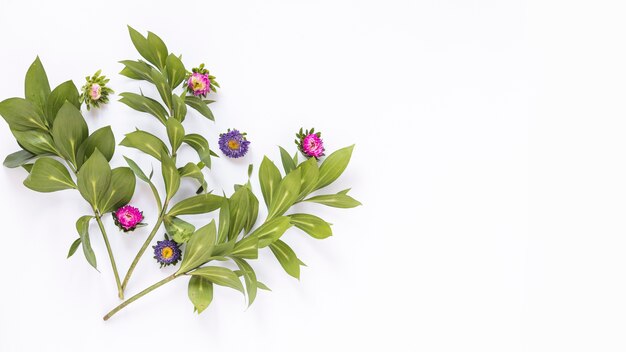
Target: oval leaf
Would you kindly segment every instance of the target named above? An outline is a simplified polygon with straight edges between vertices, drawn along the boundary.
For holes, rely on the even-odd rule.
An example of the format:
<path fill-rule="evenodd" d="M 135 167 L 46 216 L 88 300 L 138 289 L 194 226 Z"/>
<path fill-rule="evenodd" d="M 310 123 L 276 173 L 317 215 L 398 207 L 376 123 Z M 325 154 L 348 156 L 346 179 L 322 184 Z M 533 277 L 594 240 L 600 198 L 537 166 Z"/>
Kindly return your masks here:
<path fill-rule="evenodd" d="M 285 243 L 277 239 L 277 241 L 269 246 L 271 250 L 283 268 L 289 275 L 295 278 L 299 279 L 300 273 L 300 269 L 301 261 L 297 257 L 294 251 Z"/>
<path fill-rule="evenodd" d="M 210 260 L 216 240 L 216 226 L 214 221 L 210 221 L 212 222 L 199 229 L 194 233 L 186 244 L 183 260 L 177 274 L 183 274 L 202 265 Z"/>
<path fill-rule="evenodd" d="M 38 106 L 41 111 L 45 111 L 47 99 L 51 92 L 47 75 L 39 57 L 38 56 L 28 69 L 25 80 L 25 98 Z"/>
<path fill-rule="evenodd" d="M 315 189 L 320 189 L 334 182 L 343 172 L 346 168 L 350 160 L 354 146 L 353 144 L 352 146 L 346 147 L 336 151 L 327 157 L 321 165 L 320 167 L 319 178 L 317 185 Z"/>
<path fill-rule="evenodd" d="M 67 100 L 78 109 L 80 109 L 79 94 L 78 90 L 74 83 L 70 80 L 63 83 L 56 87 L 51 93 L 48 98 L 46 106 L 46 116 L 51 125 L 52 125 L 56 117 L 58 112 Z"/>
<path fill-rule="evenodd" d="M 147 132 L 138 130 L 127 134 L 126 134 L 124 139 L 120 143 L 120 145 L 128 147 L 137 149 L 160 160 L 162 152 L 169 153 L 169 151 L 165 144 L 157 137 Z"/>
<path fill-rule="evenodd" d="M 200 276 L 192 276 L 189 282 L 188 287 L 188 296 L 194 306 L 194 310 L 198 312 L 198 314 L 202 313 L 210 304 L 213 298 L 213 283 L 207 279 Z"/>
<path fill-rule="evenodd" d="M 170 200 L 174 196 L 178 190 L 180 186 L 180 176 L 173 160 L 169 157 L 165 151 L 162 151 L 160 158 L 162 163 L 162 175 L 164 180 L 166 192 L 166 200 Z"/>
<path fill-rule="evenodd" d="M 300 192 L 301 180 L 301 169 L 296 169 L 286 176 L 281 182 L 274 194 L 269 210 L 268 219 L 284 214 L 297 200 Z"/>
<path fill-rule="evenodd" d="M 195 230 L 195 226 L 183 220 L 176 217 L 165 216 L 164 221 L 164 225 L 167 232 L 173 240 L 180 244 L 185 243 L 190 239 L 193 234 Z"/>
<path fill-rule="evenodd" d="M 316 216 L 308 214 L 290 214 L 289 217 L 293 225 L 302 230 L 311 236 L 317 239 L 324 239 L 328 237 L 332 236 L 332 230 L 330 226 L 327 222 L 320 218 Z"/>
<path fill-rule="evenodd" d="M 82 165 L 93 153 L 97 148 L 103 155 L 107 161 L 110 161 L 115 151 L 115 138 L 110 126 L 106 126 L 95 131 L 79 146 L 77 153 L 77 166 L 79 170 Z"/>
<path fill-rule="evenodd" d="M 113 169 L 111 175 L 111 181 L 108 189 L 99 207 L 102 213 L 106 213 L 117 209 L 129 203 L 134 193 L 136 184 L 136 179 L 135 175 L 131 169 L 127 167 L 118 167 L 120 168 Z"/>
<path fill-rule="evenodd" d="M 96 149 L 91 156 L 85 163 L 78 174 L 77 180 L 78 188 L 83 198 L 89 202 L 94 208 L 98 209 L 98 205 L 101 204 L 102 200 L 105 196 L 111 181 L 111 169 L 107 161 L 100 151 Z"/>
<path fill-rule="evenodd" d="M 158 119 L 161 123 L 165 125 L 167 120 L 168 113 L 164 107 L 157 101 L 151 98 L 141 95 L 133 93 L 126 92 L 120 94 L 121 98 L 119 101 L 123 103 L 133 109 L 141 112 L 148 113 L 152 115 Z"/>
<path fill-rule="evenodd" d="M 73 165 L 77 165 L 76 157 L 78 149 L 87 138 L 89 133 L 87 125 L 80 111 L 71 103 L 66 101 L 59 111 L 55 120 L 55 123 L 52 128 L 52 135 L 56 146 L 61 155 L 72 162 Z"/>
<path fill-rule="evenodd" d="M 37 129 L 46 130 L 48 129 L 36 105 L 31 102 L 21 98 L 11 98 L 0 102 L 0 115 L 2 116 L 12 129 L 20 131 L 27 131 L 31 129 Z"/>
<path fill-rule="evenodd" d="M 168 214 L 171 216 L 183 215 L 200 214 L 208 213 L 216 210 L 220 208 L 223 202 L 223 197 L 210 194 L 203 194 L 190 197 L 181 201 L 172 207 Z"/>
<path fill-rule="evenodd" d="M 203 277 L 215 284 L 232 288 L 244 293 L 243 285 L 237 276 L 232 270 L 222 267 L 206 267 L 198 269 L 190 273 L 190 275 Z"/>
<path fill-rule="evenodd" d="M 266 247 L 280 238 L 292 225 L 289 217 L 284 216 L 280 216 L 266 222 L 253 232 L 250 236 L 256 236 L 259 240 L 258 248 L 262 248 Z"/>
<path fill-rule="evenodd" d="M 282 179 L 280 172 L 273 162 L 265 156 L 259 169 L 259 177 L 262 194 L 266 205 L 268 208 L 272 202 L 272 198 Z"/>
<path fill-rule="evenodd" d="M 174 154 L 178 149 L 182 143 L 185 136 L 185 130 L 182 124 L 177 120 L 173 118 L 166 121 L 166 128 L 171 147 Z"/>
<path fill-rule="evenodd" d="M 24 185 L 30 189 L 40 192 L 53 192 L 66 189 L 77 188 L 66 167 L 57 160 L 50 158 L 39 158 L 34 164 L 28 176 L 24 181 Z"/>

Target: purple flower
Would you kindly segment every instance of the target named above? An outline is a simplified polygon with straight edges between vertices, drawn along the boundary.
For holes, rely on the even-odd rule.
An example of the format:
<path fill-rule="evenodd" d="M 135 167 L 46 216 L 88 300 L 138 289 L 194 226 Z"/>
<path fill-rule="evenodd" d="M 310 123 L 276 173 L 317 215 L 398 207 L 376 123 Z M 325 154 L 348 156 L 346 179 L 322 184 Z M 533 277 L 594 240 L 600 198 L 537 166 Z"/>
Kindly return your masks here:
<path fill-rule="evenodd" d="M 218 144 L 220 149 L 227 157 L 234 158 L 238 158 L 243 156 L 247 153 L 249 146 L 250 142 L 246 138 L 246 133 L 242 133 L 235 129 L 231 130 L 229 129 L 227 133 L 220 134 L 219 140 Z"/>
<path fill-rule="evenodd" d="M 116 225 L 125 232 L 133 231 L 138 225 L 142 225 L 141 221 L 143 221 L 144 217 L 142 212 L 138 209 L 134 207 L 129 205 L 125 205 L 113 213 L 113 217 Z"/>
<path fill-rule="evenodd" d="M 166 235 L 166 239 L 162 241 L 157 241 L 157 245 L 153 246 L 154 252 L 154 257 L 161 266 L 176 265 L 181 258 L 182 254 L 178 244 L 174 240 L 169 240 Z"/>
<path fill-rule="evenodd" d="M 304 132 L 301 128 L 299 132 L 295 135 L 298 139 L 295 142 L 302 154 L 308 158 L 314 157 L 318 159 L 323 156 L 325 151 L 321 137 L 321 133 L 319 132 L 315 133 L 315 129 L 308 130 Z"/>
<path fill-rule="evenodd" d="M 210 82 L 208 74 L 196 73 L 192 73 L 189 78 L 187 82 L 188 91 L 196 96 L 201 96 L 205 97 L 210 91 Z"/>

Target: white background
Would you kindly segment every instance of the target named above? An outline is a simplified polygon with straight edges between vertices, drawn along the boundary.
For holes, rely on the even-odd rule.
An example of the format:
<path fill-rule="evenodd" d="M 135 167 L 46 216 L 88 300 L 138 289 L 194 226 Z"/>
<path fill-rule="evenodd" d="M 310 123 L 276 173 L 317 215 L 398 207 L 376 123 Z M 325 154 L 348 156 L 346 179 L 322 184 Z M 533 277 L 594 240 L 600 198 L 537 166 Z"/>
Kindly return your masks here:
<path fill-rule="evenodd" d="M 248 163 L 259 165 L 264 153 L 279 161 L 277 144 L 295 151 L 292 134 L 302 126 L 322 130 L 329 151 L 357 143 L 352 163 L 331 191 L 352 187 L 352 195 L 365 204 L 351 211 L 313 206 L 298 210 L 312 211 L 333 223 L 334 237 L 319 242 L 293 230 L 285 238 L 307 264 L 300 282 L 287 276 L 267 250 L 253 263 L 260 278 L 274 290 L 260 293 L 256 303 L 247 310 L 239 292 L 218 287 L 212 306 L 199 316 L 193 314 L 184 279 L 162 287 L 104 323 L 100 318 L 119 302 L 99 231 L 92 225 L 91 232 L 101 274 L 90 268 L 80 254 L 66 261 L 67 248 L 76 237 L 74 221 L 89 210 L 74 191 L 38 195 L 22 187 L 23 169 L 0 170 L 1 256 L 0 351 L 128 351 L 132 350 L 277 351 L 622 351 L 626 349 L 625 225 L 626 191 L 624 96 L 626 92 L 625 9 L 622 1 L 262 1 L 109 1 L 105 2 L 0 0 L 0 99 L 23 95 L 23 76 L 35 56 L 40 54 L 53 86 L 71 78 L 78 83 L 101 67 L 115 90 L 153 93 L 146 85 L 118 76 L 121 59 L 139 58 L 127 37 L 126 24 L 158 33 L 175 53 L 182 53 L 188 68 L 205 61 L 223 87 L 215 97 L 215 124 L 193 113 L 186 122 L 187 130 L 202 131 L 214 146 L 219 133 L 232 126 L 249 132 L 252 150 L 242 161 L 218 159 L 208 177 L 212 189 L 230 191 L 234 183 L 245 182 Z M 91 129 L 112 124 L 118 141 L 136 126 L 164 135 L 156 120 L 128 108 L 115 101 L 100 111 L 85 114 Z M 107 218 L 112 243 L 123 273 L 149 230 L 119 234 Z M 166 275 L 148 254 L 141 262 L 126 295 L 132 294 Z M 133 202 L 144 209 L 149 223 L 155 220 L 149 190 L 141 185 Z M 5 123 L 0 123 L 0 154 L 5 155 L 18 148 Z M 135 158 L 148 170 L 151 160 L 121 146 L 112 164 L 119 167 L 122 154 Z M 191 192 L 195 185 L 187 181 L 182 192 Z"/>

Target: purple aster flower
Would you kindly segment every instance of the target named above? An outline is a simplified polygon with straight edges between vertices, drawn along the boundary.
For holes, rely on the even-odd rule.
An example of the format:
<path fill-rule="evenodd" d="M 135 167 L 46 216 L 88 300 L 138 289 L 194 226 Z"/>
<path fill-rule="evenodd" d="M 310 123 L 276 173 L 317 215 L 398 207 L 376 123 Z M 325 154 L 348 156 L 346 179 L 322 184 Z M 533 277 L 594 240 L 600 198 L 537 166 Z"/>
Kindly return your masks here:
<path fill-rule="evenodd" d="M 178 244 L 174 241 L 167 238 L 166 235 L 165 240 L 161 241 L 157 241 L 157 245 L 153 246 L 154 252 L 154 257 L 161 266 L 176 265 L 181 259 L 182 254 Z"/>
<path fill-rule="evenodd" d="M 188 73 L 188 74 L 184 83 L 186 87 L 187 91 L 195 96 L 200 96 L 205 97 L 212 91 L 216 91 L 216 87 L 219 87 L 219 85 L 215 80 L 215 76 L 210 75 L 208 70 L 204 67 L 204 64 L 202 64 L 197 68 L 193 68 L 192 72 Z"/>
<path fill-rule="evenodd" d="M 143 213 L 138 209 L 130 205 L 126 205 L 113 212 L 113 216 L 115 223 L 119 228 L 125 232 L 127 232 L 135 230 L 137 226 L 141 225 L 144 218 Z"/>
<path fill-rule="evenodd" d="M 234 158 L 238 158 L 243 156 L 247 153 L 249 146 L 250 142 L 246 138 L 246 133 L 242 133 L 235 129 L 231 130 L 229 129 L 227 133 L 220 134 L 219 140 L 218 144 L 220 149 L 227 157 Z"/>
<path fill-rule="evenodd" d="M 314 127 L 313 129 L 305 131 L 301 129 L 296 135 L 297 139 L 295 142 L 299 149 L 305 157 L 309 158 L 314 157 L 318 159 L 323 156 L 325 151 L 321 137 L 321 133 L 319 132 L 315 133 Z"/>

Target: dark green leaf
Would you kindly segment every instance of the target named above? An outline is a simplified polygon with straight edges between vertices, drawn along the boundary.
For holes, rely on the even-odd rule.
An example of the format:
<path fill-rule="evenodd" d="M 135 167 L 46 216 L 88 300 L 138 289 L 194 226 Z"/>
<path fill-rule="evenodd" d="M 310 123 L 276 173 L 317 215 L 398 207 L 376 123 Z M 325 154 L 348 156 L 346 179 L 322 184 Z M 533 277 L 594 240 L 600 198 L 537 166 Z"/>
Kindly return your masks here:
<path fill-rule="evenodd" d="M 153 69 L 151 73 L 151 77 L 153 82 L 157 89 L 162 100 L 165 104 L 170 110 L 173 108 L 172 95 L 172 90 L 166 78 L 162 73 L 155 69 Z"/>
<path fill-rule="evenodd" d="M 94 217 L 90 216 L 83 216 L 77 220 L 76 224 L 76 228 L 81 240 L 82 247 L 85 257 L 90 265 L 97 270 L 97 263 L 95 255 L 90 243 L 90 239 L 88 229 L 90 220 Z"/>
<path fill-rule="evenodd" d="M 147 41 L 153 56 L 157 62 L 155 63 L 162 71 L 165 67 L 168 54 L 168 50 L 165 44 L 162 39 L 152 32 L 148 32 Z"/>
<path fill-rule="evenodd" d="M 79 191 L 85 200 L 91 204 L 94 208 L 98 209 L 98 205 L 101 204 L 102 200 L 105 196 L 110 184 L 112 172 L 108 162 L 101 152 L 96 149 L 88 160 L 84 164 L 78 174 L 77 181 Z"/>
<path fill-rule="evenodd" d="M 0 102 L 0 114 L 14 131 L 28 131 L 32 129 L 40 129 L 44 131 L 48 129 L 36 105 L 31 102 L 21 98 L 10 98 Z"/>
<path fill-rule="evenodd" d="M 39 155 L 46 154 L 59 154 L 52 138 L 48 132 L 37 129 L 31 129 L 33 130 L 23 131 L 12 130 L 12 132 L 19 145 L 33 154 Z"/>
<path fill-rule="evenodd" d="M 19 167 L 23 165 L 35 157 L 35 155 L 25 150 L 21 150 L 8 155 L 4 160 L 3 165 L 8 168 L 15 168 Z"/>
<path fill-rule="evenodd" d="M 77 153 L 77 168 L 80 169 L 82 165 L 93 153 L 97 149 L 101 152 L 107 161 L 110 161 L 115 151 L 115 138 L 110 126 L 106 126 L 99 129 L 92 133 L 79 147 Z"/>
<path fill-rule="evenodd" d="M 167 57 L 166 64 L 166 71 L 169 83 L 171 87 L 177 87 L 181 84 L 185 77 L 187 72 L 183 64 L 179 58 L 173 54 L 171 54 Z"/>
<path fill-rule="evenodd" d="M 121 74 L 132 79 L 139 80 L 144 80 L 153 83 L 151 76 L 152 68 L 149 64 L 141 61 L 124 60 L 119 62 L 125 65 L 125 67 L 120 73 Z"/>
<path fill-rule="evenodd" d="M 184 121 L 187 113 L 187 107 L 185 103 L 186 99 L 184 95 L 181 99 L 181 97 L 175 94 L 173 96 L 173 117 L 179 121 Z"/>
<path fill-rule="evenodd" d="M 198 181 L 200 185 L 200 190 L 205 191 L 207 187 L 207 183 L 206 183 L 204 175 L 196 164 L 192 163 L 188 163 L 183 167 L 179 169 L 179 173 L 182 178 L 187 177 L 192 178 Z"/>
<path fill-rule="evenodd" d="M 56 146 L 61 155 L 72 162 L 73 165 L 77 165 L 76 158 L 78 149 L 87 138 L 89 134 L 87 125 L 80 111 L 71 103 L 66 101 L 59 111 L 55 120 L 55 123 L 52 128 L 52 135 Z"/>
<path fill-rule="evenodd" d="M 40 192 L 53 192 L 68 189 L 77 188 L 68 171 L 67 168 L 58 161 L 54 159 L 45 157 L 37 160 L 34 164 L 28 176 L 24 181 L 24 185 L 30 189 Z"/>
<path fill-rule="evenodd" d="M 47 101 L 46 112 L 46 116 L 51 126 L 56 118 L 58 112 L 65 103 L 67 101 L 73 105 L 80 110 L 81 105 L 79 101 L 79 93 L 77 88 L 74 83 L 70 80 L 63 83 L 58 86 L 53 90 L 49 96 Z"/>
<path fill-rule="evenodd" d="M 198 134 L 187 134 L 183 140 L 183 142 L 187 144 L 196 150 L 201 161 L 205 164 L 208 169 L 211 165 L 211 153 L 208 142 L 204 137 Z"/>
<path fill-rule="evenodd" d="M 138 178 L 147 183 L 151 183 L 150 179 L 145 174 L 137 164 L 131 159 L 124 156 L 124 158 L 132 171 Z"/>
<path fill-rule="evenodd" d="M 113 211 L 129 203 L 134 193 L 136 184 L 136 179 L 135 175 L 131 169 L 127 167 L 120 167 L 112 170 L 111 177 L 111 181 L 108 189 L 101 201 L 99 208 L 103 214 L 112 211 Z"/>
<path fill-rule="evenodd" d="M 175 195 L 178 190 L 180 186 L 180 176 L 176 167 L 175 163 L 172 158 L 167 155 L 168 152 L 162 151 L 160 159 L 162 163 L 162 175 L 164 180 L 166 192 L 166 200 L 168 201 Z"/>
<path fill-rule="evenodd" d="M 171 117 L 166 123 L 166 128 L 171 147 L 174 154 L 178 149 L 182 143 L 185 136 L 185 130 L 182 124 L 177 120 Z"/>
<path fill-rule="evenodd" d="M 47 75 L 38 56 L 28 69 L 25 80 L 25 98 L 35 104 L 42 113 L 46 110 L 46 103 L 51 91 Z"/>
<path fill-rule="evenodd" d="M 77 248 L 81 245 L 82 240 L 80 237 L 72 243 L 69 249 L 68 253 L 67 258 L 69 258 L 76 252 Z"/>
<path fill-rule="evenodd" d="M 130 36 L 133 43 L 135 47 L 141 56 L 154 65 L 159 66 L 159 61 L 155 54 L 154 50 L 152 50 L 151 46 L 147 39 L 141 34 L 137 31 L 132 28 L 133 27 L 128 26 Z"/>

